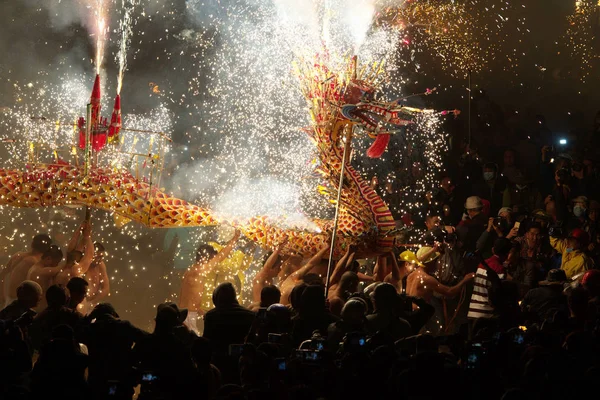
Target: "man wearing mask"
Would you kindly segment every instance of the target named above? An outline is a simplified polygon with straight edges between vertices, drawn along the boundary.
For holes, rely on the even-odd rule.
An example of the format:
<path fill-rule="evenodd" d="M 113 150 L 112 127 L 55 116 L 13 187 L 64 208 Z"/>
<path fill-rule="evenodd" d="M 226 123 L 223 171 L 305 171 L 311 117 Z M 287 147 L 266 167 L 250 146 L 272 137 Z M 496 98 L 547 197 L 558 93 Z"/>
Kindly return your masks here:
<path fill-rule="evenodd" d="M 550 236 L 550 243 L 555 250 L 562 254 L 562 262 L 561 267 L 569 280 L 581 274 L 590 269 L 594 266 L 592 259 L 587 256 L 584 252 L 588 245 L 589 241 L 589 236 L 586 232 L 579 228 L 573 230 L 568 238 L 562 239 L 554 236 L 555 231 L 551 229 Z"/>
<path fill-rule="evenodd" d="M 502 176 L 498 176 L 498 168 L 496 164 L 492 163 L 488 163 L 483 166 L 483 182 L 479 182 L 474 188 L 474 193 L 481 198 L 486 199 L 490 201 L 490 214 L 496 214 L 502 206 L 503 198 L 503 194 L 507 184 L 506 179 Z"/>
<path fill-rule="evenodd" d="M 572 202 L 573 206 L 572 211 L 573 216 L 569 219 L 568 228 L 571 229 L 580 228 L 589 233 L 590 224 L 589 223 L 587 209 L 588 211 L 588 198 L 584 196 L 579 196 L 574 198 Z"/>

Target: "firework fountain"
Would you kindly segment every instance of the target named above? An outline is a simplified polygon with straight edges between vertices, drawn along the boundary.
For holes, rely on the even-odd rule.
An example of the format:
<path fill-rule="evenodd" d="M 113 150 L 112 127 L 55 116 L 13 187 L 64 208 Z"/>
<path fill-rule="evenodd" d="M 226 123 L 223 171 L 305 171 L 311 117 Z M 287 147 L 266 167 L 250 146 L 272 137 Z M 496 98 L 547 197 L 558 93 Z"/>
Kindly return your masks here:
<path fill-rule="evenodd" d="M 428 162 L 415 190 L 419 196 L 432 186 L 442 165 L 441 156 L 445 149 L 445 137 L 439 130 L 440 114 L 405 106 L 407 97 L 401 95 L 401 82 L 390 79 L 399 67 L 390 61 L 402 41 L 398 25 L 385 22 L 379 2 L 367 0 L 352 2 L 332 0 L 317 3 L 310 1 L 231 1 L 228 9 L 206 10 L 200 1 L 187 1 L 189 15 L 214 29 L 212 38 L 208 32 L 181 35 L 197 53 L 189 51 L 198 71 L 209 71 L 207 76 L 191 80 L 188 93 L 201 92 L 204 97 L 196 104 L 202 119 L 191 136 L 206 139 L 194 157 L 206 160 L 212 154 L 211 163 L 197 162 L 193 168 L 175 167 L 170 188 L 188 196 L 190 188 L 209 188 L 217 194 L 210 198 L 208 190 L 196 194 L 202 208 L 163 192 L 160 177 L 165 150 L 145 149 L 132 156 L 138 136 L 127 142 L 126 132 L 150 130 L 147 124 L 168 119 L 159 113 L 143 119 L 124 116 L 129 129 L 122 128 L 120 96 L 127 64 L 127 53 L 139 0 L 121 0 L 123 15 L 119 28 L 117 92 L 110 123 L 101 117 L 101 71 L 108 42 L 108 1 L 96 1 L 94 32 L 97 47 L 95 59 L 96 77 L 92 91 L 90 115 L 78 124 L 79 144 L 115 157 L 107 165 L 93 164 L 87 180 L 83 180 L 77 162 L 68 165 L 35 167 L 22 174 L 4 170 L 3 204 L 31 207 L 71 205 L 97 207 L 152 227 L 174 227 L 223 224 L 236 226 L 260 246 L 271 248 L 287 238 L 285 252 L 310 255 L 325 244 L 333 232 L 341 233 L 332 251 L 337 255 L 349 244 L 370 244 L 380 251 L 390 250 L 393 220 L 387 213 L 385 205 L 367 186 L 352 165 L 361 154 L 350 151 L 353 141 L 375 139 L 377 150 L 371 154 L 389 158 L 385 143 L 401 136 L 407 143 L 420 142 Z M 152 173 L 143 175 L 123 161 L 123 152 L 114 150 L 132 146 L 127 158 L 142 157 Z M 24 179 L 29 185 L 16 184 L 17 190 L 8 190 L 14 179 Z M 152 94 L 161 96 L 165 84 L 153 86 Z M 182 98 L 165 98 L 173 103 L 188 102 Z M 42 194 L 39 188 L 52 188 Z M 340 229 L 333 229 L 337 218 Z"/>

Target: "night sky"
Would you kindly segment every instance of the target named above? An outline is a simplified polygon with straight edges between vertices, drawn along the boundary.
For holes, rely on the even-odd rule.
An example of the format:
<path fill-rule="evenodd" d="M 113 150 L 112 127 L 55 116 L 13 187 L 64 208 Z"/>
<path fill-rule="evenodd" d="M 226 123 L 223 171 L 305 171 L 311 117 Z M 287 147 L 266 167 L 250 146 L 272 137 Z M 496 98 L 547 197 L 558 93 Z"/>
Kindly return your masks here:
<path fill-rule="evenodd" d="M 484 73 L 473 76 L 474 86 L 487 89 L 494 101 L 524 109 L 532 106 L 539 113 L 546 115 L 553 130 L 566 129 L 566 111 L 583 110 L 589 122 L 598 108 L 598 96 L 593 88 L 598 84 L 597 72 L 593 71 L 591 79 L 585 85 L 569 73 L 579 60 L 571 59 L 564 51 L 560 42 L 567 29 L 567 15 L 573 11 L 575 1 L 563 0 L 528 0 L 524 14 L 530 31 L 521 47 L 526 53 L 515 73 L 502 72 Z M 13 0 L 0 2 L 0 106 L 9 108 L 14 100 L 12 85 L 15 81 L 54 80 L 62 71 L 75 70 L 92 74 L 93 68 L 90 64 L 94 49 L 93 43 L 78 13 L 64 1 L 60 5 L 57 0 Z M 186 73 L 194 74 L 198 71 L 181 71 L 182 66 L 190 63 L 189 54 L 179 55 L 187 46 L 175 36 L 185 29 L 197 30 L 202 21 L 194 21 L 185 11 L 185 0 L 159 1 L 151 0 L 145 7 L 146 17 L 140 17 L 131 49 L 135 59 L 130 56 L 129 67 L 124 89 L 128 100 L 123 108 L 141 111 L 156 104 L 156 99 L 150 96 L 148 85 L 152 81 L 172 92 L 171 97 L 177 99 L 188 90 Z M 420 70 L 420 82 L 430 86 L 437 85 L 447 90 L 432 102 L 438 108 L 449 106 L 463 108 L 465 82 L 434 68 Z M 105 62 L 108 77 L 114 76 L 114 62 Z M 185 129 L 188 122 L 184 117 L 179 123 L 178 129 Z M 50 16 L 56 9 L 52 5 L 59 7 L 59 16 Z M 494 60 L 489 64 L 500 63 L 506 60 Z M 544 73 L 536 65 L 546 68 Z M 172 54 L 169 60 L 165 54 Z M 182 134 L 174 133 L 176 138 Z"/>

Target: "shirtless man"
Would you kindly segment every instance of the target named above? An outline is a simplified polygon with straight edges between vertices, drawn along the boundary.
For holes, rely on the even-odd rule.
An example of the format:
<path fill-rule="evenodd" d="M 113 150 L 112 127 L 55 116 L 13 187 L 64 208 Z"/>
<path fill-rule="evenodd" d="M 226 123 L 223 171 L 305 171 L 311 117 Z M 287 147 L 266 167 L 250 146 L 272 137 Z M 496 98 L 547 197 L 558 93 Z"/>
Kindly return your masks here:
<path fill-rule="evenodd" d="M 88 270 L 94 258 L 94 246 L 91 237 L 91 226 L 85 222 L 80 229 L 83 237 L 80 243 L 75 246 L 76 250 L 70 250 L 73 246 L 73 240 L 69 245 L 66 262 L 61 272 L 58 273 L 54 280 L 53 284 L 60 284 L 66 286 L 71 277 L 82 277 Z M 79 238 L 78 233 L 74 237 Z"/>
<path fill-rule="evenodd" d="M 89 285 L 86 302 L 82 303 L 87 309 L 83 311 L 91 311 L 95 305 L 101 302 L 109 295 L 110 289 L 109 279 L 103 258 L 105 254 L 105 248 L 101 243 L 97 242 L 93 244 L 95 252 L 93 260 L 89 268 L 85 274 L 85 278 Z"/>
<path fill-rule="evenodd" d="M 410 251 L 404 251 L 399 255 L 401 266 L 396 259 L 394 254 L 390 253 L 391 262 L 392 267 L 390 273 L 384 278 L 384 282 L 392 284 L 400 294 L 407 291 L 405 286 L 406 282 L 405 278 L 417 267 L 421 265 L 414 253 Z"/>
<path fill-rule="evenodd" d="M 185 322 L 186 326 L 198 333 L 197 323 L 198 315 L 202 315 L 207 311 L 205 305 L 201 304 L 202 294 L 205 290 L 205 277 L 207 272 L 216 267 L 230 255 L 236 243 L 240 237 L 240 232 L 236 230 L 232 239 L 218 253 L 211 245 L 200 245 L 196 252 L 196 261 L 185 273 L 182 281 L 180 297 L 178 305 L 180 309 L 184 308 L 188 310 L 188 315 Z"/>
<path fill-rule="evenodd" d="M 253 295 L 253 302 L 257 304 L 260 302 L 262 289 L 265 287 L 273 284 L 273 279 L 277 277 L 281 269 L 283 264 L 280 259 L 280 253 L 287 241 L 283 241 L 280 245 L 278 245 L 262 267 L 261 271 L 259 271 L 254 280 L 252 291 Z"/>
<path fill-rule="evenodd" d="M 42 258 L 42 256 L 50 246 L 51 240 L 49 236 L 45 234 L 41 234 L 34 237 L 31 244 L 31 250 L 28 252 L 18 252 L 11 257 L 6 267 L 0 273 L 0 299 L 1 304 L 3 300 L 7 305 L 17 298 L 17 289 L 22 282 L 26 280 L 29 269 Z"/>
<path fill-rule="evenodd" d="M 294 287 L 305 280 L 311 271 L 321 264 L 321 261 L 329 250 L 329 245 L 326 245 L 318 252 L 302 267 L 288 276 L 282 283 L 280 287 L 281 293 L 281 303 L 285 305 L 289 304 L 289 297 Z M 322 277 L 318 276 L 314 276 L 316 274 L 311 273 L 315 279 L 321 278 L 321 284 L 322 282 Z"/>
<path fill-rule="evenodd" d="M 449 287 L 442 284 L 434 277 L 437 267 L 436 261 L 440 254 L 427 247 L 422 247 L 417 254 L 418 259 L 424 264 L 410 274 L 407 279 L 407 286 L 406 295 L 413 297 L 418 297 L 422 298 L 429 303 L 435 292 L 446 297 L 453 297 L 459 293 L 464 285 L 474 279 L 475 273 L 468 273 L 456 286 Z"/>
<path fill-rule="evenodd" d="M 63 254 L 59 247 L 52 244 L 49 249 L 42 255 L 41 259 L 30 268 L 27 275 L 27 280 L 34 281 L 40 285 L 44 294 L 53 283 L 53 281 L 57 274 L 62 270 L 62 266 L 59 265 L 63 258 Z M 43 295 L 39 308 L 43 310 L 46 306 L 45 299 Z"/>

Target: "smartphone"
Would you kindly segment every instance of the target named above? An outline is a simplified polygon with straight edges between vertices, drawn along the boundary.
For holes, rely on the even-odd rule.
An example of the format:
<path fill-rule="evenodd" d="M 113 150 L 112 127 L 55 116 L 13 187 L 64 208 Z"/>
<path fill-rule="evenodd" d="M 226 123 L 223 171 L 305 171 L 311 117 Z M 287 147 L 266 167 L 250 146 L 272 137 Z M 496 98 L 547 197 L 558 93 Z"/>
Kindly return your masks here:
<path fill-rule="evenodd" d="M 311 342 L 311 349 L 314 350 L 324 350 L 325 344 L 325 340 L 323 339 L 312 339 Z"/>
<path fill-rule="evenodd" d="M 519 229 L 520 227 L 520 222 L 518 221 L 516 221 L 514 225 L 515 228 Z"/>
<path fill-rule="evenodd" d="M 320 351 L 316 350 L 296 350 L 295 353 L 296 358 L 297 358 L 303 361 L 313 362 L 318 361 L 322 358 L 321 357 Z"/>
<path fill-rule="evenodd" d="M 142 382 L 146 383 L 153 382 L 157 380 L 157 376 L 151 373 L 147 372 L 142 375 Z"/>
<path fill-rule="evenodd" d="M 277 358 L 275 360 L 277 367 L 278 371 L 286 371 L 287 369 L 287 360 L 284 358 Z"/>
<path fill-rule="evenodd" d="M 486 353 L 485 349 L 481 343 L 473 343 L 470 347 L 467 355 L 466 362 L 466 368 L 469 370 L 475 370 L 480 368 L 482 360 Z"/>
<path fill-rule="evenodd" d="M 233 357 L 240 357 L 242 354 L 244 348 L 244 344 L 233 344 L 229 345 L 229 355 Z"/>
<path fill-rule="evenodd" d="M 350 344 L 354 346 L 364 346 L 366 342 L 366 338 L 363 336 L 354 336 L 350 338 Z"/>
<path fill-rule="evenodd" d="M 117 394 L 118 386 L 119 382 L 117 381 L 112 381 L 110 380 L 106 383 L 108 383 L 108 396 L 116 396 Z"/>
<path fill-rule="evenodd" d="M 522 331 L 518 331 L 517 333 L 516 331 L 513 337 L 513 342 L 516 344 L 523 344 L 525 341 L 525 335 Z"/>
<path fill-rule="evenodd" d="M 279 344 L 283 342 L 283 336 L 282 334 L 270 333 L 268 335 L 268 343 L 272 343 Z"/>

